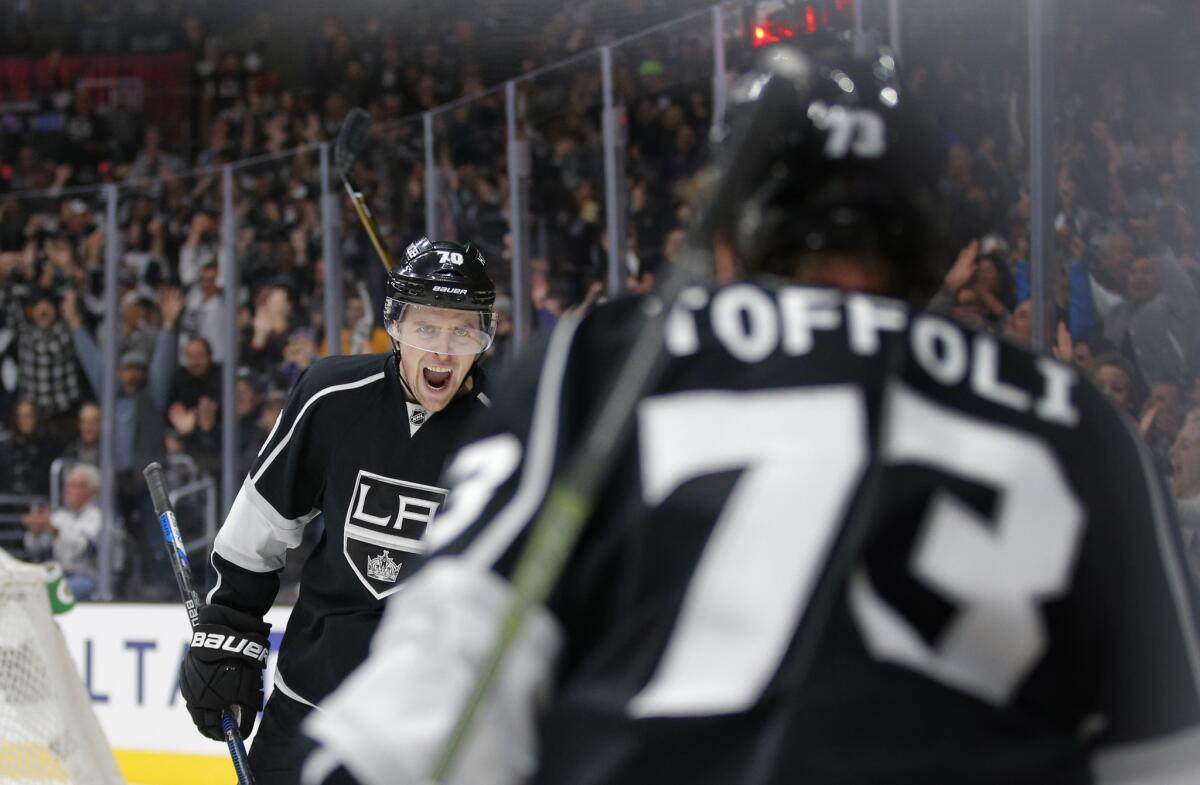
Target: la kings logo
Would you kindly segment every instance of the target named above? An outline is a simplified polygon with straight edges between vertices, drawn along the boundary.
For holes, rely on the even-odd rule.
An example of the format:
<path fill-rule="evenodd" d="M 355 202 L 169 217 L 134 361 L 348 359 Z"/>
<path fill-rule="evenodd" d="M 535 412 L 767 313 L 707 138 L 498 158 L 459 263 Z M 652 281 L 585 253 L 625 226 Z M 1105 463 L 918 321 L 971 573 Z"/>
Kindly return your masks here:
<path fill-rule="evenodd" d="M 396 592 L 414 567 L 418 556 L 426 551 L 422 539 L 428 526 L 445 499 L 446 491 L 441 488 L 390 478 L 360 470 L 345 520 L 343 541 L 345 557 L 355 574 L 375 598 L 382 599 Z"/>

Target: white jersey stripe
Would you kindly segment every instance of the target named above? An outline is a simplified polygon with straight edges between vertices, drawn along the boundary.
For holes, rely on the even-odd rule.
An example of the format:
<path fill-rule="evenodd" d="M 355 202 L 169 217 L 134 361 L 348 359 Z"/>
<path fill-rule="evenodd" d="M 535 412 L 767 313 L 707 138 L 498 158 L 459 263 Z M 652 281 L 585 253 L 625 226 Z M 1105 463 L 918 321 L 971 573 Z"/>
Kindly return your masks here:
<path fill-rule="evenodd" d="M 223 576 L 215 560 L 215 547 L 210 554 L 210 563 L 217 577 L 217 579 L 204 600 L 206 604 L 211 604 L 216 593 L 221 586 L 222 582 Z"/>
<path fill-rule="evenodd" d="M 300 695 L 287 685 L 278 669 L 277 668 L 273 681 L 274 687 L 279 690 L 282 694 L 298 702 L 306 705 L 318 711 L 322 709 L 318 706 Z"/>
<path fill-rule="evenodd" d="M 289 441 L 297 426 L 311 406 L 322 397 L 337 392 L 359 388 L 384 379 L 385 373 L 381 371 L 368 377 L 352 382 L 331 386 L 320 390 L 306 401 L 286 434 L 275 447 L 264 461 L 254 476 L 252 482 L 256 483 Z M 278 427 L 278 420 L 275 426 Z"/>

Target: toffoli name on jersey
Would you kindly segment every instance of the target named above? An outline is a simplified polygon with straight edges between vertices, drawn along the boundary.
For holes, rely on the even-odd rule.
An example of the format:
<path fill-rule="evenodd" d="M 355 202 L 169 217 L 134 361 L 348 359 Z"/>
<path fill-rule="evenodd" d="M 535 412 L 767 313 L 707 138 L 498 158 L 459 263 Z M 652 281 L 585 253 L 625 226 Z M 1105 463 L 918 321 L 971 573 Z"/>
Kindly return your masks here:
<path fill-rule="evenodd" d="M 841 332 L 850 351 L 863 357 L 879 354 L 884 334 L 908 331 L 910 355 L 931 378 L 944 385 L 953 387 L 965 382 L 977 397 L 1019 412 L 1030 413 L 1047 422 L 1070 427 L 1079 423 L 1079 412 L 1070 398 L 1078 377 L 1074 368 L 1043 356 L 1032 358 L 1042 383 L 1039 390 L 1023 388 L 1003 379 L 1000 342 L 992 335 L 967 331 L 945 318 L 929 313 L 911 314 L 905 304 L 883 298 L 810 287 L 785 287 L 773 292 L 748 284 L 735 284 L 712 292 L 696 286 L 683 292 L 668 319 L 665 337 L 670 354 L 682 358 L 698 352 L 701 342 L 698 314 L 706 311 L 711 332 L 732 357 L 746 363 L 761 362 L 779 351 L 788 356 L 803 356 L 812 351 L 817 334 Z"/>

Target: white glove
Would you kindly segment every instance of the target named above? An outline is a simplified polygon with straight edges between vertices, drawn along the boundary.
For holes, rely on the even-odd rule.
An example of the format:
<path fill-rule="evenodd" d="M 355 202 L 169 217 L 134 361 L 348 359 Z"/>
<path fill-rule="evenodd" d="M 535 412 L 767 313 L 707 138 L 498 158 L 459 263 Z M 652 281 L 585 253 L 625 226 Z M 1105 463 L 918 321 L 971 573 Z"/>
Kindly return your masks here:
<path fill-rule="evenodd" d="M 303 729 L 324 747 L 312 756 L 302 778 L 305 785 L 317 785 L 331 769 L 341 764 L 363 785 L 422 785 L 427 782 L 497 637 L 500 623 L 512 596 L 511 586 L 498 576 L 456 557 L 441 557 L 427 564 L 390 602 L 373 641 L 370 657 L 307 720 Z M 544 607 L 531 612 L 508 653 L 487 703 L 481 708 L 446 785 L 487 782 L 496 785 L 518 785 L 535 772 L 537 763 L 536 719 L 539 704 L 549 688 L 561 642 L 561 629 Z"/>

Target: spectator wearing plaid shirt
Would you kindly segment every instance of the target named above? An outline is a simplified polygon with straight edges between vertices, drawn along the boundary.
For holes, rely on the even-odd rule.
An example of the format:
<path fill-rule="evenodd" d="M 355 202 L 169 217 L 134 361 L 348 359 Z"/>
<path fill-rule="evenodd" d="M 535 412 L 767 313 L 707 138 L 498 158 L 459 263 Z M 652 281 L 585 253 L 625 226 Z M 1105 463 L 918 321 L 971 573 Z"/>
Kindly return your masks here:
<path fill-rule="evenodd" d="M 43 416 L 48 431 L 62 441 L 74 436 L 75 418 L 82 394 L 75 352 L 69 329 L 59 314 L 55 296 L 49 289 L 35 290 L 27 318 L 22 311 L 14 321 L 18 326 L 18 362 L 19 372 L 18 397 L 33 402 Z"/>

